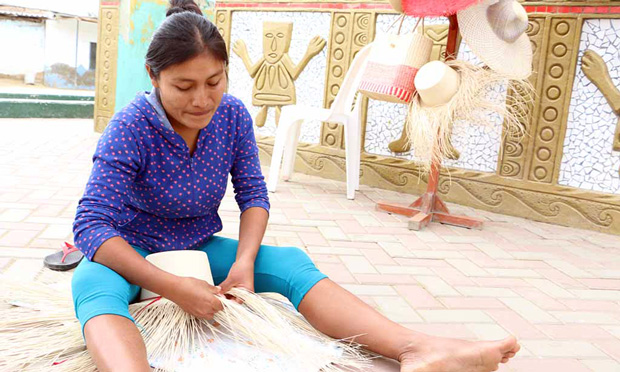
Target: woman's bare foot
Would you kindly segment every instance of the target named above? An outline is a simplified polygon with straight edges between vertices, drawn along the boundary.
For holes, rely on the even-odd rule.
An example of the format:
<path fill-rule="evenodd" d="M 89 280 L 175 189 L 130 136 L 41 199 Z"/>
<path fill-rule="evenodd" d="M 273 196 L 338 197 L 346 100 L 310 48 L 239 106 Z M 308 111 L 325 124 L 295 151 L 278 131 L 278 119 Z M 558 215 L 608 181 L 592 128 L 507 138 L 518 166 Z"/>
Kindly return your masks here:
<path fill-rule="evenodd" d="M 487 372 L 497 370 L 500 363 L 505 363 L 519 351 L 520 346 L 515 338 L 511 336 L 503 340 L 493 341 L 474 342 L 430 336 L 425 336 L 422 340 L 418 339 L 407 351 L 403 352 L 399 358 L 401 365 L 401 372 Z"/>

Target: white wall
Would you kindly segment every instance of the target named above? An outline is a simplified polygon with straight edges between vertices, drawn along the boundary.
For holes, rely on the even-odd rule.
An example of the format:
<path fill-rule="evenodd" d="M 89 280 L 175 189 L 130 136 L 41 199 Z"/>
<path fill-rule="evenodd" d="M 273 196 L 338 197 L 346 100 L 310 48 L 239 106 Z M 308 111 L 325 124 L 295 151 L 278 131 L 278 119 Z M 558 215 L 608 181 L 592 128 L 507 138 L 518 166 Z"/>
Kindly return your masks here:
<path fill-rule="evenodd" d="M 78 58 L 78 66 L 81 66 L 88 71 L 90 63 L 90 43 L 97 43 L 97 23 L 80 21 L 79 26 Z"/>
<path fill-rule="evenodd" d="M 17 75 L 21 75 L 27 73 L 35 73 L 44 71 L 44 55 L 45 27 L 43 23 L 19 20 L 4 19 L 0 19 L 0 55 L 0 74 Z"/>
<path fill-rule="evenodd" d="M 45 54 L 45 66 L 49 67 L 57 63 L 62 63 L 72 67 L 76 67 L 81 66 L 88 71 L 90 63 L 90 42 L 97 43 L 97 23 L 91 22 L 79 21 L 75 19 L 58 19 L 46 21 Z M 77 48 L 77 66 L 76 65 L 76 33 L 78 33 Z"/>
<path fill-rule="evenodd" d="M 76 50 L 76 45 L 77 19 L 59 19 L 57 20 L 47 20 L 45 30 L 45 66 L 48 68 L 57 63 L 62 63 L 75 68 Z"/>

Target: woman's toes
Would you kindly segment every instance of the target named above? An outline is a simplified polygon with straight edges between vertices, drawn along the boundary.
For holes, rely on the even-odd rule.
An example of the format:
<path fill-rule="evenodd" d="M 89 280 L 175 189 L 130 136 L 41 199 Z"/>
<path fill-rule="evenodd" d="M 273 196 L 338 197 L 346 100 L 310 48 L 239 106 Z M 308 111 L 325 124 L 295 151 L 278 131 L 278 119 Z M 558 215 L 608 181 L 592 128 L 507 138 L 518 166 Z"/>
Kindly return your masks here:
<path fill-rule="evenodd" d="M 514 336 L 510 336 L 500 341 L 500 351 L 504 354 L 508 352 L 517 352 L 519 347 L 520 347 L 515 337 Z"/>

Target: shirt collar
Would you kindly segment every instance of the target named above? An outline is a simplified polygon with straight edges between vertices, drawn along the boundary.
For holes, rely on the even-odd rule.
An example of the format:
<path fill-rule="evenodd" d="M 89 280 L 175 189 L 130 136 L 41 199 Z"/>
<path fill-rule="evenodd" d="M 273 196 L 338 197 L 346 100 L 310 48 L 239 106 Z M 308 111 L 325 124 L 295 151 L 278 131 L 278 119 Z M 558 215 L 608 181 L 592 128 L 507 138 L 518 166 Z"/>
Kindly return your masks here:
<path fill-rule="evenodd" d="M 145 97 L 148 102 L 152 105 L 159 119 L 163 124 L 166 128 L 173 131 L 172 125 L 168 119 L 165 111 L 161 102 L 158 88 L 154 87 L 153 88 L 150 93 L 145 91 Z"/>

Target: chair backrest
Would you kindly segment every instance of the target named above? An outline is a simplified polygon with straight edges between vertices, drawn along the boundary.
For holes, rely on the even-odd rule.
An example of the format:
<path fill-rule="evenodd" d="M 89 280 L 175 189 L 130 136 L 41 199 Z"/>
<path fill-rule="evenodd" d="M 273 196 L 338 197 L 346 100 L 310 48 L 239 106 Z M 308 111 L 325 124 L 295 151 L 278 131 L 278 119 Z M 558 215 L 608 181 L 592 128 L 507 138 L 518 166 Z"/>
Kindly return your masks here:
<path fill-rule="evenodd" d="M 338 92 L 331 106 L 332 115 L 343 114 L 347 114 L 351 113 L 359 84 L 364 70 L 366 66 L 372 43 L 370 43 L 357 52 L 350 66 Z"/>

